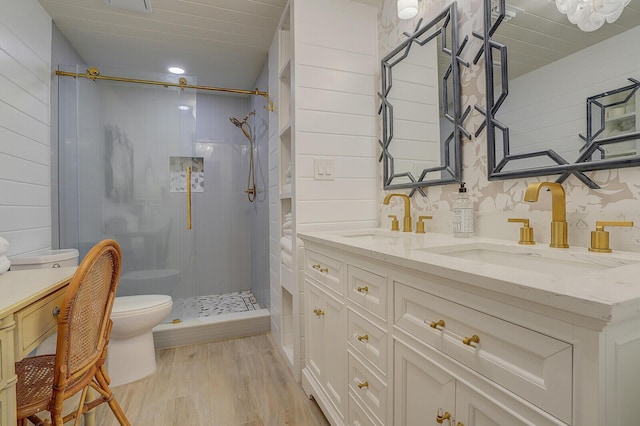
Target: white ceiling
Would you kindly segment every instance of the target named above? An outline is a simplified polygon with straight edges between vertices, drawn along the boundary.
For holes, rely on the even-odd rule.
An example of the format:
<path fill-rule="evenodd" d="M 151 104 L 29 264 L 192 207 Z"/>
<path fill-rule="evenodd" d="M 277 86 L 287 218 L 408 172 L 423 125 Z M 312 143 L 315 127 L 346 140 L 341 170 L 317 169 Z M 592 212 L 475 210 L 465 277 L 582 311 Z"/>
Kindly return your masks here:
<path fill-rule="evenodd" d="M 168 66 L 179 65 L 186 69 L 186 75 L 197 76 L 197 84 L 246 89 L 252 89 L 262 67 L 266 61 L 269 47 L 287 0 L 110 0 L 114 2 L 138 4 L 145 1 L 151 4 L 152 14 L 107 6 L 106 0 L 39 0 L 68 40 L 89 65 L 158 73 L 166 72 Z M 517 9 L 516 18 L 502 24 L 495 38 L 509 46 L 509 72 L 512 77 L 524 73 L 582 49 L 640 24 L 640 0 L 633 0 L 614 24 L 606 24 L 596 32 L 586 33 L 567 21 L 566 17 L 558 12 L 554 0 L 507 0 L 508 5 Z M 379 5 L 382 0 L 355 0 L 372 5 Z"/>
<path fill-rule="evenodd" d="M 184 68 L 187 75 L 197 76 L 197 84 L 244 89 L 253 89 L 258 76 L 267 59 L 268 50 L 287 0 L 145 0 L 151 5 L 152 13 L 139 12 L 108 6 L 105 0 L 39 0 L 57 26 L 88 65 L 110 67 L 147 72 L 166 73 L 168 67 L 176 65 Z M 144 0 L 119 0 L 119 2 L 142 3 Z"/>

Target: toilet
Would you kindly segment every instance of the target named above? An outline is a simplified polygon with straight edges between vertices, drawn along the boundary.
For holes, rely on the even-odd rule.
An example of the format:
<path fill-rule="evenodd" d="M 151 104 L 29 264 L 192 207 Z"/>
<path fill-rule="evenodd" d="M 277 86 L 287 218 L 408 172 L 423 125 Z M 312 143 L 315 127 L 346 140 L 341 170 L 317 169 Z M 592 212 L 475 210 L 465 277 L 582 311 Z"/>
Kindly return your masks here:
<path fill-rule="evenodd" d="M 111 386 L 117 386 L 143 378 L 155 372 L 156 364 L 152 328 L 162 322 L 171 313 L 172 299 L 170 295 L 139 294 L 143 291 L 171 291 L 177 283 L 179 271 L 167 270 L 131 272 L 130 278 L 121 277 L 111 316 L 113 326 L 107 353 L 106 367 L 111 380 Z M 53 268 L 72 266 L 78 266 L 78 250 L 74 249 L 47 250 L 11 257 L 11 270 Z M 56 335 L 45 340 L 36 350 L 36 355 L 56 353 Z M 125 283 L 125 294 L 137 294 L 133 295 L 121 296 L 120 287 Z M 131 291 L 126 291 L 128 286 Z"/>
<path fill-rule="evenodd" d="M 27 254 L 13 256 L 9 258 L 11 265 L 11 271 L 19 270 L 38 269 L 68 267 L 78 266 L 78 260 L 79 254 L 77 249 L 43 249 Z"/>
<path fill-rule="evenodd" d="M 162 322 L 171 312 L 173 302 L 171 296 L 165 295 L 132 295 L 130 296 L 119 296 L 115 298 L 111 316 L 113 325 L 107 353 L 106 365 L 107 371 L 111 379 L 111 386 L 118 386 L 138 380 L 154 373 L 156 369 L 156 362 L 152 328 Z"/>

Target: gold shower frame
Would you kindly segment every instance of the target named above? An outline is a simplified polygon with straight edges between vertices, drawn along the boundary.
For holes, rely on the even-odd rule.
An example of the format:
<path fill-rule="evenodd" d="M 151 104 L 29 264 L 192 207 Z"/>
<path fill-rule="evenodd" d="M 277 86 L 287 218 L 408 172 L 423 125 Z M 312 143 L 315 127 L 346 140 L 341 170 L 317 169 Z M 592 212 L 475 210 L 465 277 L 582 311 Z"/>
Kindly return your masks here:
<path fill-rule="evenodd" d="M 93 80 L 103 80 L 153 85 L 167 87 L 177 87 L 181 89 L 191 89 L 207 91 L 214 91 L 249 95 L 262 96 L 266 99 L 267 103 L 264 107 L 267 111 L 274 111 L 274 105 L 266 91 L 261 91 L 257 88 L 252 90 L 229 88 L 210 86 L 190 85 L 185 77 L 180 77 L 178 83 L 164 82 L 151 80 L 135 79 L 123 77 L 105 76 L 100 75 L 100 71 L 95 67 L 89 67 L 85 74 L 57 70 L 55 74 L 59 76 L 64 76 L 76 78 L 85 78 Z"/>

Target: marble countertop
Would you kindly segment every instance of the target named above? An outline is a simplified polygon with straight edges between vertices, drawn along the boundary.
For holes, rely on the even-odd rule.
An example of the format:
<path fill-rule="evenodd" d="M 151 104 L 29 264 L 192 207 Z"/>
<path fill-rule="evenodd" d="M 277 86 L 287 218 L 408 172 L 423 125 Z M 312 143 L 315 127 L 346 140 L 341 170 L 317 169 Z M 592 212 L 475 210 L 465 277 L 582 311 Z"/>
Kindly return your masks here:
<path fill-rule="evenodd" d="M 617 322 L 640 315 L 640 254 L 627 252 L 593 253 L 583 247 L 551 248 L 547 244 L 521 245 L 514 241 L 475 237 L 467 238 L 455 238 L 451 235 L 431 233 L 422 234 L 394 232 L 378 229 L 360 229 L 348 231 L 298 233 L 305 243 L 317 243 L 402 267 L 466 283 L 484 289 L 542 304 L 607 323 Z M 490 261 L 474 260 L 474 256 L 456 257 L 449 254 L 468 249 L 487 249 Z M 524 257 L 536 257 L 535 262 L 529 265 Z M 517 264 L 521 258 L 528 267 L 523 268 Z M 501 252 L 505 259 L 501 262 Z"/>
<path fill-rule="evenodd" d="M 10 271 L 0 274 L 0 318 L 12 313 L 26 306 L 66 284 L 71 279 L 77 268 L 78 267 L 64 267 L 62 268 L 54 268 Z"/>

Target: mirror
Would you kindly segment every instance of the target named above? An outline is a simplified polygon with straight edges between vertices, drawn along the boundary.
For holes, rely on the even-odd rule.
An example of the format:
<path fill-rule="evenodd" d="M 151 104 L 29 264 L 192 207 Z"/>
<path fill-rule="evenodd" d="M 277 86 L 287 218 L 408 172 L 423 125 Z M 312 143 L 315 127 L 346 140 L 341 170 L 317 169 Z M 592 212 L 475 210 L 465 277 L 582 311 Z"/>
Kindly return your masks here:
<path fill-rule="evenodd" d="M 488 173 L 490 180 L 559 174 L 558 183 L 573 175 L 591 188 L 598 188 L 596 184 L 582 172 L 640 165 L 640 125 L 636 126 L 639 97 L 635 95 L 640 77 L 640 66 L 636 59 L 640 51 L 635 41 L 640 38 L 640 0 L 631 0 L 617 20 L 591 32 L 582 31 L 559 12 L 554 1 L 524 0 L 484 0 L 484 33 L 475 35 L 483 40 L 483 47 L 474 60 L 484 55 L 486 76 L 486 105 L 475 107 L 487 118 L 476 134 L 487 131 Z"/>
<path fill-rule="evenodd" d="M 405 33 L 407 39 L 382 59 L 382 85 L 380 114 L 383 126 L 382 153 L 379 160 L 383 162 L 383 185 L 385 190 L 412 188 L 411 195 L 418 191 L 424 196 L 423 187 L 461 181 L 462 168 L 461 135 L 471 136 L 460 126 L 470 109 L 461 114 L 459 65 L 467 65 L 459 56 L 467 41 L 458 42 L 456 3 L 454 2 L 434 19 L 423 27 L 421 19 L 413 34 Z"/>

